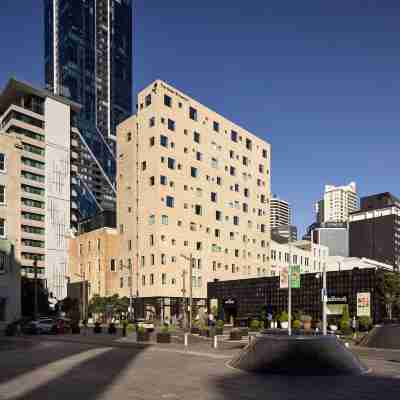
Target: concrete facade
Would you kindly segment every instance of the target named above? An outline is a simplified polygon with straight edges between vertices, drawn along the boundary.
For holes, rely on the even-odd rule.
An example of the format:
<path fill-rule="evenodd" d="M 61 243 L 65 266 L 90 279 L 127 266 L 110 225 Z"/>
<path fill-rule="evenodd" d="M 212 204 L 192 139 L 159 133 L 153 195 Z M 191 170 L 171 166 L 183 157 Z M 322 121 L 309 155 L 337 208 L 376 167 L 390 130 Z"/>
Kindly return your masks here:
<path fill-rule="evenodd" d="M 330 255 L 335 256 L 349 257 L 349 231 L 348 227 L 326 227 L 322 226 L 320 227 L 316 227 L 312 232 L 312 241 L 317 244 L 323 245 L 328 247 Z"/>
<path fill-rule="evenodd" d="M 180 298 L 185 284 L 187 297 L 189 285 L 189 260 L 182 257 L 193 256 L 193 298 L 207 298 L 207 282 L 217 279 L 224 280 L 256 276 L 259 270 L 270 274 L 270 226 L 270 170 L 271 148 L 269 144 L 167 84 L 157 80 L 138 94 L 138 113 L 119 125 L 117 132 L 117 226 L 120 236 L 120 246 L 119 257 L 124 265 L 132 265 L 132 282 L 135 295 L 142 298 Z M 121 294 L 129 295 L 128 279 L 124 280 Z"/>
<path fill-rule="evenodd" d="M 21 240 L 21 231 L 19 228 L 21 223 L 20 216 L 20 203 L 15 200 L 20 198 L 21 186 L 20 168 L 22 147 L 21 141 L 12 135 L 6 136 L 0 134 L 0 329 L 8 323 L 21 315 L 20 270 Z"/>

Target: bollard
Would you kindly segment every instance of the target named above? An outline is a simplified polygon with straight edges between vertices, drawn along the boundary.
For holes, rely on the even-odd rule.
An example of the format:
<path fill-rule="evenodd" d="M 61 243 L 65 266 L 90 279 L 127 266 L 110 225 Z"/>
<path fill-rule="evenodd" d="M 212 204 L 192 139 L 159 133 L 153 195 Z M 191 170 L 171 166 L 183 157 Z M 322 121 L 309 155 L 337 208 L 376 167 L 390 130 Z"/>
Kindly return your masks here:
<path fill-rule="evenodd" d="M 188 333 L 184 333 L 184 346 L 187 347 L 188 347 L 188 338 L 189 334 Z"/>
<path fill-rule="evenodd" d="M 213 348 L 216 349 L 218 348 L 218 336 L 216 335 L 214 335 L 213 342 Z"/>

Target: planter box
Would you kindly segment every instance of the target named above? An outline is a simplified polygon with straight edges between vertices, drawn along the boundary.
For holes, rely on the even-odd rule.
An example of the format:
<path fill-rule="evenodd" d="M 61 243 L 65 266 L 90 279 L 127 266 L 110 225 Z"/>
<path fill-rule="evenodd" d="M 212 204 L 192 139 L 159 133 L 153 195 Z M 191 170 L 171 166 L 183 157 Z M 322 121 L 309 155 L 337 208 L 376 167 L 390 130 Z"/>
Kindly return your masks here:
<path fill-rule="evenodd" d="M 242 335 L 241 331 L 231 331 L 230 334 L 230 340 L 240 340 L 242 339 Z"/>
<path fill-rule="evenodd" d="M 223 335 L 223 328 L 221 328 L 217 327 L 215 331 L 216 333 L 216 335 Z"/>
<path fill-rule="evenodd" d="M 171 334 L 169 333 L 157 333 L 156 338 L 157 343 L 171 343 Z"/>
<path fill-rule="evenodd" d="M 194 334 L 200 334 L 200 329 L 197 327 L 192 327 L 191 329 L 191 333 Z"/>
<path fill-rule="evenodd" d="M 150 333 L 147 331 L 143 332 L 145 333 L 137 332 L 137 341 L 140 342 L 146 342 L 150 340 Z"/>
<path fill-rule="evenodd" d="M 210 332 L 207 328 L 206 330 L 200 330 L 200 336 L 205 337 L 210 337 Z"/>
<path fill-rule="evenodd" d="M 288 321 L 281 321 L 280 324 L 282 329 L 288 329 Z"/>

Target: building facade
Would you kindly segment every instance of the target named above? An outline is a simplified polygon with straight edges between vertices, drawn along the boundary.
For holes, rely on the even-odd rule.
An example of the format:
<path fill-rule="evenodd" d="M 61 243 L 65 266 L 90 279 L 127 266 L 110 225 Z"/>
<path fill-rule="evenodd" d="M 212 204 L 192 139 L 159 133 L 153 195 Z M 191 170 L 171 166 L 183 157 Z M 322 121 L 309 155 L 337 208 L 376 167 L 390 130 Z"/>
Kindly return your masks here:
<path fill-rule="evenodd" d="M 270 145 L 252 134 L 162 81 L 156 81 L 138 95 L 138 113 L 118 126 L 118 180 L 117 225 L 121 236 L 119 253 L 123 265 L 132 265 L 132 281 L 135 294 L 141 299 L 157 308 L 161 307 L 167 315 L 176 313 L 178 303 L 189 294 L 190 286 L 195 301 L 203 301 L 207 296 L 207 282 L 213 279 L 237 279 L 257 275 L 258 269 L 270 271 L 269 248 L 270 238 L 269 217 L 270 187 Z M 129 281 L 122 280 L 125 293 L 129 293 Z M 189 262 L 192 258 L 192 285 L 189 284 L 190 276 Z"/>
<path fill-rule="evenodd" d="M 270 225 L 271 229 L 273 228 L 277 228 L 281 226 L 287 226 L 291 224 L 291 209 L 290 205 L 287 201 L 280 199 L 276 197 L 273 197 L 270 202 Z"/>
<path fill-rule="evenodd" d="M 282 226 L 271 228 L 271 239 L 281 243 L 285 243 L 289 242 L 289 240 L 292 242 L 297 241 L 297 227 L 292 225 L 282 225 Z"/>
<path fill-rule="evenodd" d="M 313 243 L 323 245 L 328 247 L 330 255 L 334 256 L 338 256 L 349 257 L 349 231 L 347 223 L 338 223 L 328 222 L 326 223 L 318 224 L 312 229 L 311 234 Z"/>
<path fill-rule="evenodd" d="M 359 203 L 356 186 L 355 182 L 351 182 L 348 186 L 340 186 L 326 185 L 325 189 L 323 205 L 319 202 L 318 203 L 317 216 L 323 209 L 324 217 L 323 222 L 344 222 L 348 221 L 349 214 L 358 210 L 359 208 Z"/>
<path fill-rule="evenodd" d="M 399 203 L 395 197 L 389 194 L 380 194 L 363 198 L 362 203 L 364 208 L 358 212 L 351 214 L 349 224 L 349 235 L 350 257 L 364 257 L 384 263 L 392 265 L 397 269 L 400 267 L 400 208 Z"/>
<path fill-rule="evenodd" d="M 14 149 L 15 155 L 19 154 L 20 161 L 14 171 L 20 180 L 18 191 L 5 187 L 9 201 L 19 213 L 19 221 L 14 222 L 18 233 L 16 247 L 17 260 L 20 264 L 22 273 L 31 278 L 33 274 L 33 264 L 36 259 L 40 277 L 46 279 L 49 290 L 59 299 L 66 296 L 66 276 L 68 257 L 68 241 L 71 226 L 76 226 L 81 214 L 81 198 L 78 194 L 86 188 L 79 183 L 88 178 L 94 179 L 98 172 L 95 167 L 91 169 L 87 167 L 79 138 L 79 132 L 74 124 L 76 115 L 80 109 L 79 105 L 63 98 L 53 95 L 45 90 L 37 89 L 23 82 L 11 79 L 0 95 L 0 137 L 4 140 L 15 136 L 20 142 L 19 153 Z M 11 221 L 8 226 L 15 225 Z"/>

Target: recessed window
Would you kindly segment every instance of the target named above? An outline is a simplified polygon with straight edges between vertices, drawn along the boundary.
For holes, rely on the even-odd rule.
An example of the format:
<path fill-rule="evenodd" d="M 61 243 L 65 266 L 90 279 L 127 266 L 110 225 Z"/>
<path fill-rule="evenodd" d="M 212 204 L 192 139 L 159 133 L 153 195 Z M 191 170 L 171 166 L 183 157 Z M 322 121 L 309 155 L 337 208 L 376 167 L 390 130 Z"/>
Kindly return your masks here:
<path fill-rule="evenodd" d="M 168 216 L 166 215 L 162 215 L 161 218 L 161 223 L 164 225 L 168 225 Z"/>
<path fill-rule="evenodd" d="M 164 95 L 164 105 L 170 107 L 172 107 L 172 98 L 170 96 L 166 95 Z"/>
<path fill-rule="evenodd" d="M 195 178 L 198 177 L 198 169 L 194 167 L 191 167 L 191 177 Z"/>
<path fill-rule="evenodd" d="M 195 213 L 196 215 L 200 215 L 201 217 L 202 213 L 202 206 L 200 205 L 195 205 Z"/>
<path fill-rule="evenodd" d="M 155 125 L 155 117 L 151 117 L 149 120 L 149 127 L 154 127 Z"/>
<path fill-rule="evenodd" d="M 151 234 L 149 238 L 149 242 L 150 246 L 154 246 L 154 234 Z"/>
<path fill-rule="evenodd" d="M 149 225 L 153 225 L 155 222 L 155 215 L 153 214 L 149 216 Z"/>
<path fill-rule="evenodd" d="M 195 121 L 197 121 L 198 117 L 197 110 L 195 108 L 191 107 L 189 107 L 189 118 Z"/>
<path fill-rule="evenodd" d="M 166 206 L 170 208 L 173 208 L 174 206 L 174 197 L 171 196 L 167 196 L 166 199 Z"/>
<path fill-rule="evenodd" d="M 235 167 L 231 166 L 230 167 L 230 174 L 231 176 L 235 176 L 236 175 L 236 171 Z"/>
<path fill-rule="evenodd" d="M 234 216 L 233 219 L 233 224 L 235 225 L 239 225 L 239 217 L 238 216 Z"/>
<path fill-rule="evenodd" d="M 166 265 L 166 256 L 163 252 L 161 255 L 161 265 Z"/>
<path fill-rule="evenodd" d="M 169 130 L 174 131 L 175 131 L 175 121 L 174 121 L 170 119 L 168 119 L 168 123 L 167 126 Z"/>
<path fill-rule="evenodd" d="M 171 169 L 175 169 L 175 165 L 176 165 L 175 159 L 171 158 L 168 158 L 168 168 Z"/>
<path fill-rule="evenodd" d="M 152 147 L 155 145 L 155 137 L 151 137 L 149 140 L 149 144 L 151 148 Z"/>
<path fill-rule="evenodd" d="M 218 221 L 222 221 L 222 212 L 220 211 L 216 211 L 216 220 Z"/>
<path fill-rule="evenodd" d="M 150 186 L 154 186 L 155 184 L 155 178 L 156 177 L 152 176 L 149 178 L 150 184 Z"/>
<path fill-rule="evenodd" d="M 250 195 L 249 189 L 247 188 L 245 188 L 244 191 L 244 195 L 245 197 L 249 197 Z"/>
<path fill-rule="evenodd" d="M 243 212 L 247 212 L 246 213 L 248 212 L 248 205 L 245 203 L 243 203 Z"/>
<path fill-rule="evenodd" d="M 236 132 L 232 130 L 231 133 L 231 139 L 233 142 L 237 142 L 238 140 L 238 136 L 237 132 Z"/>
<path fill-rule="evenodd" d="M 160 184 L 163 185 L 167 185 L 167 177 L 162 175 L 160 177 Z"/>
<path fill-rule="evenodd" d="M 232 150 L 230 150 L 229 154 L 231 159 L 234 159 L 234 151 Z"/>
<path fill-rule="evenodd" d="M 222 181 L 221 177 L 217 177 L 217 183 L 218 185 L 222 185 Z"/>
<path fill-rule="evenodd" d="M 218 238 L 220 237 L 220 230 L 219 229 L 215 229 L 214 232 L 215 237 Z"/>
<path fill-rule="evenodd" d="M 146 107 L 151 105 L 152 101 L 152 99 L 151 94 L 148 94 L 145 98 L 145 105 Z"/>
<path fill-rule="evenodd" d="M 111 259 L 110 262 L 110 268 L 111 272 L 115 272 L 116 270 L 116 263 L 115 259 Z"/>
<path fill-rule="evenodd" d="M 0 219 L 0 236 L 1 238 L 5 238 L 6 236 L 6 223 L 5 219 L 1 218 Z"/>
<path fill-rule="evenodd" d="M 199 143 L 200 143 L 200 133 L 198 132 L 194 132 L 193 134 L 193 138 L 194 142 Z"/>
<path fill-rule="evenodd" d="M 215 192 L 211 192 L 211 201 L 213 202 L 217 202 L 217 193 Z"/>
<path fill-rule="evenodd" d="M 213 129 L 215 132 L 219 132 L 219 123 L 215 121 L 213 123 Z"/>
<path fill-rule="evenodd" d="M 147 166 L 147 165 L 146 161 L 143 161 L 142 164 L 142 169 L 141 167 L 142 171 L 146 170 Z"/>
<path fill-rule="evenodd" d="M 6 170 L 6 155 L 4 153 L 0 153 L 0 170 L 1 172 L 5 172 Z"/>
<path fill-rule="evenodd" d="M 160 135 L 160 145 L 164 147 L 168 147 L 168 137 L 163 135 Z"/>
<path fill-rule="evenodd" d="M 150 285 L 154 285 L 154 275 L 152 272 L 150 275 Z"/>
<path fill-rule="evenodd" d="M 248 150 L 252 150 L 252 141 L 250 139 L 246 138 L 246 147 Z"/>
<path fill-rule="evenodd" d="M 200 152 L 196 152 L 196 160 L 198 161 L 202 161 L 202 153 Z"/>
<path fill-rule="evenodd" d="M 0 185 L 0 204 L 5 204 L 6 200 L 6 189 L 4 185 Z"/>
<path fill-rule="evenodd" d="M 239 184 L 236 183 L 234 186 L 234 190 L 235 192 L 239 192 L 240 188 Z"/>
<path fill-rule="evenodd" d="M 211 166 L 214 168 L 218 168 L 218 160 L 215 158 L 211 158 Z"/>
<path fill-rule="evenodd" d="M 263 149 L 262 152 L 262 157 L 266 159 L 267 159 L 268 155 L 268 153 L 266 149 Z"/>
<path fill-rule="evenodd" d="M 127 134 L 127 142 L 130 142 L 132 138 L 132 134 L 133 133 L 129 132 Z"/>
<path fill-rule="evenodd" d="M 196 242 L 196 250 L 201 251 L 202 249 L 202 242 Z"/>

